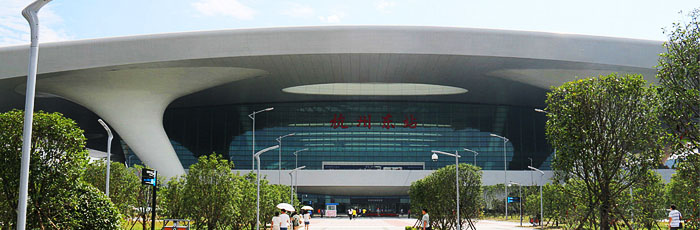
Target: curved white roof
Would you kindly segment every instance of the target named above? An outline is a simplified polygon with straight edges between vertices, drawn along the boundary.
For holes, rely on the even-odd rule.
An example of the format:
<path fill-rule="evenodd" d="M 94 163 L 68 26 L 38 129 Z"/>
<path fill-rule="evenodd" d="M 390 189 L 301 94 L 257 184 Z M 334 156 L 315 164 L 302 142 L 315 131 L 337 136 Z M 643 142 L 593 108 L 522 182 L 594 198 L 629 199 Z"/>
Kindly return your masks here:
<path fill-rule="evenodd" d="M 62 97 L 84 106 L 107 120 L 124 137 L 127 132 L 138 137 L 124 138 L 141 159 L 153 165 L 174 153 L 161 126 L 162 113 L 167 106 L 200 106 L 220 104 L 330 100 L 373 100 L 440 101 L 512 105 L 536 107 L 543 106 L 546 92 L 551 87 L 576 78 L 613 72 L 640 73 L 653 83 L 658 54 L 663 52 L 662 42 L 654 41 L 533 32 L 433 27 L 379 26 L 336 26 L 324 27 L 269 28 L 160 34 L 40 44 L 38 92 Z M 392 94 L 362 95 L 318 95 L 287 93 L 283 89 L 307 85 L 321 85 L 334 83 L 409 83 L 413 85 L 434 85 L 465 89 L 465 93 L 433 96 Z M 27 70 L 28 46 L 0 47 L 0 109 L 22 108 L 24 79 Z M 165 174 L 176 175 L 185 171 L 176 169 Z M 148 160 L 155 148 L 159 154 Z M 158 127 L 146 127 L 154 122 Z M 159 140 L 139 140 L 154 137 Z M 135 130 L 134 124 L 142 124 Z"/>

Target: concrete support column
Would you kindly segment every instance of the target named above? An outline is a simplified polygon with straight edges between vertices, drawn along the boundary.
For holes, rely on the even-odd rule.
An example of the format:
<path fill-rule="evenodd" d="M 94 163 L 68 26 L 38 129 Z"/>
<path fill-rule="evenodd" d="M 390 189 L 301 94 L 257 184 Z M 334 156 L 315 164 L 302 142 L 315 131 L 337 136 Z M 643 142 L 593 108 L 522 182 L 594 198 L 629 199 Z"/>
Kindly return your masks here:
<path fill-rule="evenodd" d="M 215 86 L 234 81 L 267 74 L 264 70 L 226 67 L 170 67 L 166 68 L 131 69 L 87 72 L 76 74 L 67 73 L 57 76 L 40 79 L 37 85 L 37 91 L 53 94 L 75 102 L 91 110 L 104 119 L 123 139 L 141 160 L 150 167 L 154 168 L 159 171 L 159 175 L 170 177 L 181 175 L 185 172 L 163 128 L 163 114 L 167 106 L 174 100 L 182 96 Z"/>

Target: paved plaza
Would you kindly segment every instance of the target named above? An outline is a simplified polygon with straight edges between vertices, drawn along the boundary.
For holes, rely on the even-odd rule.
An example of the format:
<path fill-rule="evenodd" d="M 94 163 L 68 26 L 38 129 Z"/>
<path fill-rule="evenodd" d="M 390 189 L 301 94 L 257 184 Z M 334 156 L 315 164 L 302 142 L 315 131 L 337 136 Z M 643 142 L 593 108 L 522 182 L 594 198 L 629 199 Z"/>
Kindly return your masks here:
<path fill-rule="evenodd" d="M 354 230 L 358 229 L 377 230 L 404 230 L 406 226 L 413 226 L 417 219 L 397 218 L 376 218 L 366 217 L 353 220 L 352 221 L 347 218 L 313 218 L 309 230 Z M 475 223 L 477 229 L 482 230 L 495 230 L 518 229 L 532 229 L 530 228 L 522 228 L 518 227 L 518 223 L 484 220 L 480 220 Z"/>

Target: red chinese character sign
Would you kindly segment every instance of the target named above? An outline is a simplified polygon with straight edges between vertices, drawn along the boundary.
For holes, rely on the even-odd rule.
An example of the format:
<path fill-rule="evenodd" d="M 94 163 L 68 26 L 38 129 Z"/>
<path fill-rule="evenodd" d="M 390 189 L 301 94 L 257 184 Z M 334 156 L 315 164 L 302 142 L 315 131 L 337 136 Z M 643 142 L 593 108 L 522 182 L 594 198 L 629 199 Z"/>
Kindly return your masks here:
<path fill-rule="evenodd" d="M 366 128 L 371 129 L 371 115 L 366 115 L 368 116 L 360 116 L 360 119 L 357 120 L 357 127 L 360 127 L 362 125 L 364 127 L 368 127 Z"/>
<path fill-rule="evenodd" d="M 342 114 L 334 114 L 334 118 L 331 121 L 331 126 L 334 130 L 335 129 L 339 128 L 346 129 L 349 127 L 343 124 L 345 119 Z"/>
<path fill-rule="evenodd" d="M 382 117 L 383 121 L 382 123 L 382 127 L 386 129 L 394 128 L 395 127 L 393 123 L 392 124 L 391 116 L 392 118 L 391 114 L 388 114 L 384 117 Z"/>
<path fill-rule="evenodd" d="M 404 128 L 408 128 L 415 129 L 417 126 L 417 122 L 414 116 L 412 114 L 408 116 L 407 116 L 405 120 L 404 121 Z"/>
<path fill-rule="evenodd" d="M 342 113 L 338 114 L 334 114 L 333 118 L 331 121 L 331 128 L 335 129 L 339 128 L 343 129 L 347 129 L 349 127 L 345 123 L 345 118 Z M 356 127 L 365 127 L 368 129 L 372 128 L 372 118 L 371 114 L 359 116 L 357 120 Z M 405 128 L 415 129 L 418 124 L 417 120 L 412 114 L 408 114 L 403 121 L 404 125 L 398 127 Z M 382 117 L 381 127 L 385 129 L 391 129 L 396 128 L 396 126 L 392 119 L 393 116 L 390 114 L 385 114 L 387 115 Z"/>

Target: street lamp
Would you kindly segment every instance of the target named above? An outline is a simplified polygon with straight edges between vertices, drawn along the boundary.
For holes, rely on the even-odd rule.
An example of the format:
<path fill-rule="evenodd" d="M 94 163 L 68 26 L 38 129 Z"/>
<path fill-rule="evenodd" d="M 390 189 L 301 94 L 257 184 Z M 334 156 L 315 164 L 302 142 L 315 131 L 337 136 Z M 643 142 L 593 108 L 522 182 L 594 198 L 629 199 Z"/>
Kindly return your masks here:
<path fill-rule="evenodd" d="M 551 113 L 547 111 L 542 109 L 539 109 L 535 108 L 537 109 L 533 109 L 537 112 L 542 113 L 549 114 Z M 555 160 L 556 156 L 557 151 L 555 146 L 553 156 L 553 160 L 554 158 Z"/>
<path fill-rule="evenodd" d="M 31 37 L 29 61 L 25 99 L 25 103 L 22 152 L 21 161 L 20 182 L 18 206 L 17 227 L 18 230 L 24 230 L 26 226 L 26 213 L 28 194 L 28 187 L 30 159 L 31 141 L 34 104 L 35 98 L 36 78 L 36 74 L 38 62 L 39 23 L 38 18 L 38 11 L 52 0 L 36 0 L 22 10 L 22 14 L 29 24 Z"/>
<path fill-rule="evenodd" d="M 294 169 L 289 172 L 290 178 L 290 204 L 294 205 L 293 204 L 293 195 L 295 191 L 293 189 L 293 183 L 292 183 L 296 177 L 293 177 L 293 173 L 294 173 L 299 170 L 303 169 L 307 166 L 302 166 Z M 297 176 L 298 178 L 298 175 Z"/>
<path fill-rule="evenodd" d="M 473 150 L 465 148 L 462 148 L 465 150 L 473 153 L 474 155 L 474 160 L 473 165 L 476 166 L 476 158 L 479 153 Z"/>
<path fill-rule="evenodd" d="M 111 143 L 113 139 L 113 135 L 109 127 L 102 119 L 98 119 L 98 121 L 104 128 L 107 132 L 108 133 L 107 152 L 106 176 L 106 186 L 105 193 L 107 197 L 109 197 L 109 193 L 110 175 L 111 155 Z"/>
<path fill-rule="evenodd" d="M 291 133 L 286 135 L 281 136 L 276 139 L 278 141 L 280 148 L 279 146 L 278 167 L 278 183 L 281 184 L 281 161 L 282 143 L 282 139 L 286 137 L 293 136 L 295 135 L 295 133 Z"/>
<path fill-rule="evenodd" d="M 132 165 L 133 166 L 131 163 L 131 158 L 136 155 L 129 155 L 128 159 L 128 163 L 127 167 L 128 169 L 128 165 Z"/>
<path fill-rule="evenodd" d="M 438 155 L 436 154 L 441 154 L 455 157 L 455 162 L 456 184 L 456 208 L 457 226 L 457 230 L 460 230 L 461 228 L 459 204 L 459 168 L 458 170 L 459 164 L 458 160 L 461 156 L 457 153 L 459 152 L 455 151 L 455 154 L 439 151 L 434 150 L 433 149 L 431 158 L 434 162 L 438 160 Z"/>
<path fill-rule="evenodd" d="M 541 209 L 540 218 L 540 226 L 542 226 L 542 220 L 544 219 L 543 212 L 543 205 L 542 190 L 543 178 L 544 172 L 538 169 L 531 166 L 528 166 L 529 169 L 539 172 L 541 174 L 540 185 L 540 211 Z"/>
<path fill-rule="evenodd" d="M 248 115 L 248 117 L 252 119 L 252 154 L 255 155 L 255 115 L 258 113 L 269 111 L 273 110 L 274 108 L 272 107 L 261 110 L 257 111 L 256 111 Z M 251 173 L 255 168 L 255 157 L 253 157 L 252 162 L 251 169 Z"/>
<path fill-rule="evenodd" d="M 261 154 L 274 149 L 279 148 L 279 145 L 275 145 L 264 149 L 259 151 L 253 155 L 254 159 L 258 160 L 257 161 L 257 172 L 256 176 L 257 180 L 257 187 L 256 208 L 256 230 L 260 230 L 259 229 L 260 220 L 259 222 L 260 211 L 260 203 L 259 205 L 260 199 L 260 159 L 259 157 Z"/>
<path fill-rule="evenodd" d="M 310 150 L 307 148 L 303 148 L 305 149 L 298 150 L 293 153 L 295 156 L 295 168 L 297 168 L 298 160 L 298 155 L 300 152 Z M 296 181 L 297 179 L 295 178 L 295 184 L 294 182 L 295 188 L 294 192 L 295 191 L 296 193 L 297 189 L 296 187 L 297 181 Z"/>
<path fill-rule="evenodd" d="M 519 186 L 519 201 L 520 219 L 520 226 L 522 226 L 523 217 L 522 212 L 522 195 L 521 191 L 522 185 L 516 182 L 510 181 L 509 185 L 507 186 L 512 186 L 510 185 L 515 184 Z"/>
<path fill-rule="evenodd" d="M 499 138 L 503 140 L 503 146 L 504 166 L 504 185 L 507 185 L 507 175 L 506 150 L 506 144 L 509 140 L 508 138 L 494 134 L 490 134 L 490 136 Z M 508 217 L 508 204 L 507 200 L 508 194 L 508 186 L 504 186 L 505 188 L 505 218 L 507 221 Z"/>
<path fill-rule="evenodd" d="M 534 178 L 533 180 L 532 170 L 530 174 L 531 178 L 531 185 L 534 184 Z M 532 158 L 528 157 L 529 161 L 530 161 L 530 165 L 528 166 L 533 166 L 533 165 L 532 161 L 533 162 Z"/>

